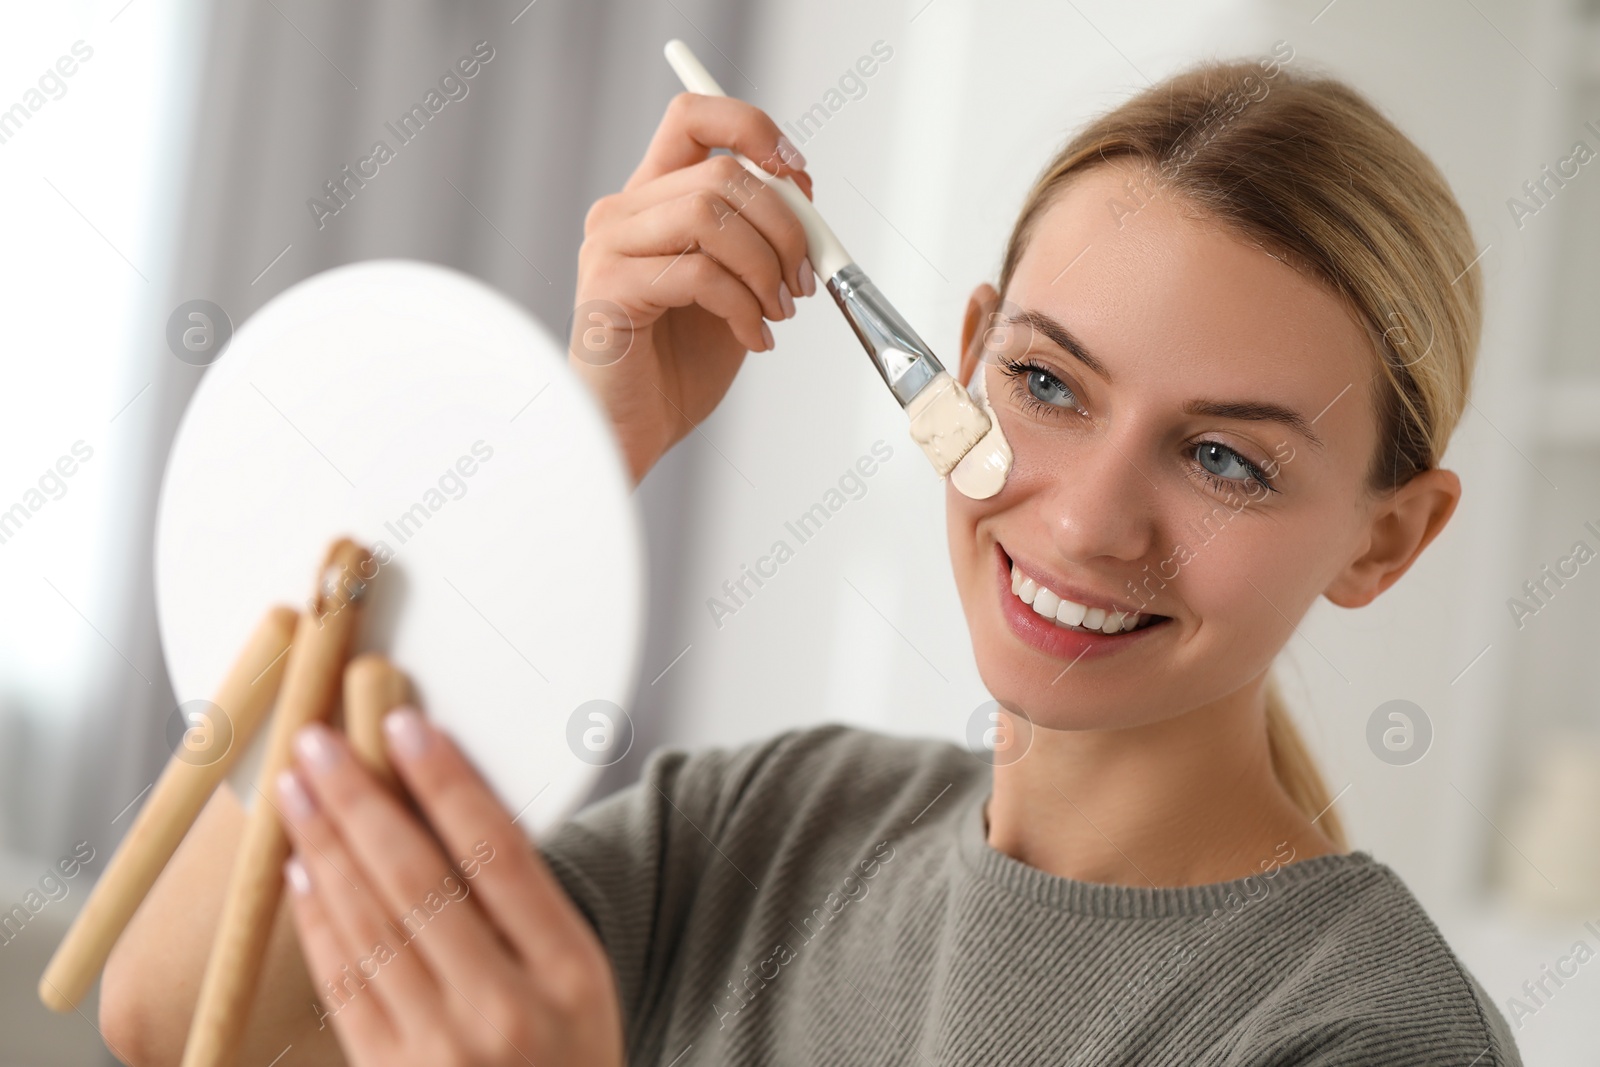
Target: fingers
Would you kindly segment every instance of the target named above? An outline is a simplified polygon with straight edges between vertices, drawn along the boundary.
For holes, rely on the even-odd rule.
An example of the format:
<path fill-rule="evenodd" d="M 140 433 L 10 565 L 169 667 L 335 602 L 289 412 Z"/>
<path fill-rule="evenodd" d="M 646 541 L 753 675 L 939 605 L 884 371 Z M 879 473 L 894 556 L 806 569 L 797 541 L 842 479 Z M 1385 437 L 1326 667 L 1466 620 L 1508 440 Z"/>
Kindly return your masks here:
<path fill-rule="evenodd" d="M 295 734 L 296 765 L 278 777 L 277 805 L 297 850 L 284 871 L 305 956 L 344 1047 L 356 1067 L 395 1063 L 622 1062 L 622 1032 L 615 980 L 604 947 L 509 813 L 457 746 L 408 706 L 384 717 L 385 754 L 422 814 L 413 814 L 375 778 L 342 736 L 317 723 Z M 434 887 L 432 873 L 446 868 L 445 854 L 461 856 L 447 883 Z M 469 901 L 463 879 L 480 891 Z"/>
<path fill-rule="evenodd" d="M 682 92 L 671 99 L 645 155 L 623 189 L 628 191 L 673 171 L 704 161 L 713 148 L 722 147 L 744 155 L 773 176 L 799 176 L 806 162 L 769 116 L 754 106 L 738 99 Z"/>
<path fill-rule="evenodd" d="M 319 980 L 331 980 L 337 988 L 352 984 L 359 989 L 383 968 L 385 999 L 398 1005 L 436 1003 L 438 990 L 400 932 L 389 924 L 387 908 L 367 870 L 353 857 L 327 819 L 322 817 L 294 771 L 284 770 L 277 781 L 277 804 L 294 829 L 292 840 L 305 882 L 296 882 L 292 868 L 285 868 L 295 895 L 308 895 L 306 889 L 314 887 L 322 916 L 337 932 L 336 947 L 343 949 L 343 959 L 333 960 Z"/>
<path fill-rule="evenodd" d="M 304 959 L 327 1015 L 322 1018 L 323 1026 L 330 1023 L 346 1048 L 376 1049 L 392 1047 L 395 1040 L 395 1025 L 383 1007 L 383 998 L 365 990 L 367 979 L 361 976 L 359 956 L 354 964 L 339 925 L 333 922 L 319 888 L 327 880 L 320 874 L 315 884 L 302 861 L 296 855 L 284 867 L 284 877 L 289 884 L 292 911 Z"/>
<path fill-rule="evenodd" d="M 741 281 L 756 299 L 763 317 L 776 321 L 788 318 L 794 311 L 793 292 L 782 277 L 782 266 L 771 245 L 745 216 L 733 210 L 720 196 L 706 191 L 697 191 L 634 215 L 606 237 L 612 251 L 624 257 L 676 256 L 687 251 L 705 253 Z"/>
<path fill-rule="evenodd" d="M 307 786 L 311 810 L 284 804 L 294 840 L 302 837 L 317 850 L 334 856 L 349 854 L 355 867 L 371 877 L 369 889 L 408 945 L 419 949 L 429 968 L 471 1002 L 484 1000 L 518 981 L 508 952 L 473 901 L 469 900 L 470 887 L 459 878 L 430 833 L 373 778 L 339 735 L 317 723 L 296 734 L 296 780 Z"/>
<path fill-rule="evenodd" d="M 745 283 L 708 255 L 680 254 L 652 257 L 618 257 L 606 265 L 605 270 L 610 276 L 603 281 L 608 291 L 629 293 L 642 304 L 657 310 L 698 304 L 714 316 L 725 321 L 736 339 L 747 349 L 757 351 L 769 350 L 774 344 L 770 329 L 764 321 L 761 304 Z"/>
<path fill-rule="evenodd" d="M 719 155 L 667 175 L 635 190 L 618 195 L 598 210 L 600 228 L 614 227 L 619 237 L 643 237 L 633 233 L 636 217 L 650 208 L 699 193 L 717 195 L 726 206 L 713 204 L 715 223 L 719 232 L 730 214 L 746 220 L 777 257 L 782 278 L 792 296 L 813 295 L 816 284 L 807 259 L 807 238 L 800 220 L 780 195 L 730 156 Z M 677 244 L 669 250 L 675 253 L 686 247 L 685 237 L 695 235 L 673 234 Z M 719 253 L 717 257 L 743 275 L 736 262 Z M 775 285 L 766 291 L 752 287 L 759 297 L 769 297 L 775 290 Z M 764 306 L 770 310 L 773 302 L 763 299 Z M 628 245 L 618 239 L 619 250 Z M 808 177 L 803 188 L 810 188 Z M 668 252 L 662 246 L 656 252 Z"/>
<path fill-rule="evenodd" d="M 455 743 L 412 709 L 400 708 L 385 717 L 384 730 L 392 763 L 450 853 L 462 855 L 486 842 L 492 851 L 492 862 L 485 862 L 474 878 L 481 906 L 535 972 L 558 966 L 563 958 L 583 950 L 588 941 L 586 922 L 535 849 Z"/>

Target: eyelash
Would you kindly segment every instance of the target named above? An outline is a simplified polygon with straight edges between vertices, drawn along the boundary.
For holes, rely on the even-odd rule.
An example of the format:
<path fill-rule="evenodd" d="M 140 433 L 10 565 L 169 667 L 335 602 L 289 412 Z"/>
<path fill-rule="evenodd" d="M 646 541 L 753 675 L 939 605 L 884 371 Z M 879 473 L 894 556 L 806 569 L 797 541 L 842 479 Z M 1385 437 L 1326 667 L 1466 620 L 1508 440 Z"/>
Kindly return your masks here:
<path fill-rule="evenodd" d="M 1062 413 L 1064 409 L 1040 400 L 1028 387 L 1027 375 L 1039 374 L 1059 386 L 1077 405 L 1072 412 L 1087 416 L 1073 389 L 1047 368 L 1037 363 L 1001 354 L 996 360 L 1013 384 L 1013 397 L 1027 410 L 1053 417 Z M 1194 442 L 1188 454 L 1192 471 L 1202 477 L 1220 492 L 1229 493 L 1237 491 L 1244 481 L 1225 478 L 1210 471 L 1193 459 L 1194 453 L 1203 445 L 1213 445 L 1227 451 L 1249 472 L 1250 478 L 1268 492 L 1280 492 L 1258 466 L 1232 448 L 1219 441 L 1204 439 Z"/>
<path fill-rule="evenodd" d="M 1058 378 L 1049 370 L 1041 365 L 1001 354 L 997 360 L 1013 383 L 1013 395 L 1025 409 L 1050 415 L 1059 414 L 1063 409 L 1040 400 L 1028 387 L 1026 379 L 1027 374 L 1037 373 L 1049 379 L 1061 388 L 1078 406 L 1074 409 L 1075 413 L 1087 415 L 1072 388 Z"/>

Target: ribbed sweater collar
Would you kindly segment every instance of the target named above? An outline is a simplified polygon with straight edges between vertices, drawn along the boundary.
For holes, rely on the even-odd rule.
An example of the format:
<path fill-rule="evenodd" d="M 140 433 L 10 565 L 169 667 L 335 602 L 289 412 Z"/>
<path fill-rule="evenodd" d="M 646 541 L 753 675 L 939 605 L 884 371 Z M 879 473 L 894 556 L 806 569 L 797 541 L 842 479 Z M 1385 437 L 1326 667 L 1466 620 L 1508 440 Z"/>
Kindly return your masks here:
<path fill-rule="evenodd" d="M 1044 907 L 1084 915 L 1128 919 L 1207 915 L 1217 910 L 1240 910 L 1314 883 L 1353 877 L 1358 881 L 1381 876 L 1382 866 L 1366 851 L 1330 854 L 1279 866 L 1270 873 L 1222 882 L 1180 887 L 1137 887 L 1088 882 L 1055 875 L 1021 862 L 988 845 L 983 812 L 992 782 L 984 775 L 978 788 L 969 791 L 955 820 L 956 850 L 961 865 L 976 877 Z"/>

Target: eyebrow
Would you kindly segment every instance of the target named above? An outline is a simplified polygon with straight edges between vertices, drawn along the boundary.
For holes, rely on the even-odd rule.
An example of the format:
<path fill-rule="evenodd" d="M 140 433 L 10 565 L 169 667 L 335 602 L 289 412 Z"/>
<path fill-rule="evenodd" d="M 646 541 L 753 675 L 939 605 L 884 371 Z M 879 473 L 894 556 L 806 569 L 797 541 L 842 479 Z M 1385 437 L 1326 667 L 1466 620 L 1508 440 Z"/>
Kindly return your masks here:
<path fill-rule="evenodd" d="M 1009 315 L 1006 321 L 1019 325 L 1024 325 L 1046 336 L 1059 347 L 1071 355 L 1108 383 L 1113 380 L 1108 368 L 1096 357 L 1064 326 L 1056 320 L 1041 312 L 1029 309 Z"/>
<path fill-rule="evenodd" d="M 1321 449 L 1324 443 L 1312 428 L 1310 422 L 1294 410 L 1274 403 L 1261 401 L 1232 401 L 1192 400 L 1185 403 L 1184 410 L 1186 414 L 1203 415 L 1228 419 L 1277 422 L 1297 432 L 1316 448 Z"/>
<path fill-rule="evenodd" d="M 1293 409 L 1268 401 L 1225 401 L 1200 399 L 1186 402 L 1182 410 L 1187 414 L 1239 420 L 1277 422 L 1295 431 L 1318 449 L 1323 448 L 1323 442 L 1313 429 L 1310 422 Z M 1096 357 L 1060 322 L 1037 310 L 1028 309 L 1009 315 L 1006 321 L 1029 327 L 1046 337 L 1108 383 L 1113 380 L 1108 368 Z"/>

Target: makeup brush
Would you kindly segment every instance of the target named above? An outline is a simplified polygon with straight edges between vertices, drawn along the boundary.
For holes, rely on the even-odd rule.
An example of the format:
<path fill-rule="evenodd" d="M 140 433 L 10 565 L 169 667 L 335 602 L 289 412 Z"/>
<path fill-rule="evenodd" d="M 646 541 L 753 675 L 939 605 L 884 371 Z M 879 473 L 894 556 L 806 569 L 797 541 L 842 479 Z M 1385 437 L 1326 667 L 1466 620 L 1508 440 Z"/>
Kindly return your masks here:
<path fill-rule="evenodd" d="M 1009 449 L 997 450 L 998 428 L 849 255 L 818 211 L 790 177 L 777 178 L 738 152 L 733 158 L 781 195 L 800 220 L 806 232 L 809 258 L 890 390 L 910 419 L 910 432 L 941 478 L 949 475 L 959 491 L 976 498 L 990 497 L 1002 487 L 1011 457 Z M 727 95 L 682 40 L 673 38 L 664 47 L 665 56 L 688 91 L 705 95 Z"/>

